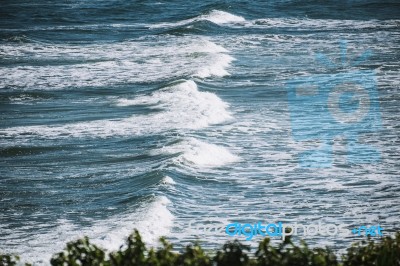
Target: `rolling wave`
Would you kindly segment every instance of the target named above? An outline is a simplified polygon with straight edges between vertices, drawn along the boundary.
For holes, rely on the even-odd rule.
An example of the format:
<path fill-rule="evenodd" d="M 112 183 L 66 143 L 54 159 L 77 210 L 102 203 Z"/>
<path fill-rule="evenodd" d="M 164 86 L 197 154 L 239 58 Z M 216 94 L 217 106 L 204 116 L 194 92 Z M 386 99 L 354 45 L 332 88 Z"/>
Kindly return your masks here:
<path fill-rule="evenodd" d="M 43 90 L 52 90 L 79 87 L 92 87 L 119 86 L 129 84 L 167 81 L 187 77 L 196 77 L 205 78 L 215 76 L 221 77 L 230 74 L 225 70 L 235 58 L 228 55 L 226 49 L 205 38 L 188 36 L 180 39 L 165 37 L 156 40 L 130 41 L 120 43 L 87 45 L 48 45 L 33 43 L 16 45 L 12 44 L 2 45 L 0 49 L 0 63 L 4 66 L 0 71 L 0 89 Z"/>
<path fill-rule="evenodd" d="M 220 167 L 232 163 L 237 162 L 241 159 L 239 156 L 230 152 L 226 147 L 208 143 L 199 140 L 194 138 L 186 138 L 179 143 L 169 146 L 165 147 L 157 152 L 169 153 L 181 153 L 178 157 L 173 160 L 179 165 L 183 165 L 191 167 L 200 168 L 207 168 Z"/>
<path fill-rule="evenodd" d="M 119 107 L 123 107 L 135 105 L 144 105 L 156 111 L 146 114 L 134 115 L 130 117 L 121 119 L 96 120 L 86 122 L 72 123 L 56 126 L 41 125 L 12 127 L 0 130 L 0 136 L 17 138 L 42 137 L 46 138 L 87 137 L 99 137 L 104 138 L 108 137 L 133 135 L 154 134 L 173 129 L 198 129 L 206 127 L 210 125 L 224 122 L 232 118 L 227 104 L 214 94 L 209 92 L 201 92 L 194 81 L 189 80 L 187 81 L 181 81 L 177 84 L 165 88 L 157 91 L 150 95 L 139 96 L 133 99 L 118 99 L 115 104 Z"/>
<path fill-rule="evenodd" d="M 177 27 L 186 25 L 190 24 L 194 22 L 205 21 L 207 21 L 220 25 L 236 23 L 241 23 L 246 21 L 243 17 L 235 15 L 232 14 L 224 11 L 217 10 L 213 10 L 207 14 L 201 15 L 194 18 L 183 20 L 178 22 L 170 23 L 161 23 L 153 25 L 150 26 L 150 29 L 160 28 L 164 28 Z"/>

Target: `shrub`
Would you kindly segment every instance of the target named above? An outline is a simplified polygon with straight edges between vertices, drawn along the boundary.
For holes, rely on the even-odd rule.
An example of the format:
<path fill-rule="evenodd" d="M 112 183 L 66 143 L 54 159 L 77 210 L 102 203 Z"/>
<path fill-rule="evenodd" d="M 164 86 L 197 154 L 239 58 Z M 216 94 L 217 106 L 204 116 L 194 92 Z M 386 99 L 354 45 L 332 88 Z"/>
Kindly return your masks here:
<path fill-rule="evenodd" d="M 56 266 L 63 266 L 67 265 L 74 266 L 104 266 L 109 264 L 105 260 L 105 252 L 101 249 L 94 245 L 90 243 L 88 238 L 85 237 L 74 242 L 68 243 L 66 249 L 63 251 L 54 255 L 50 261 L 51 265 Z"/>
<path fill-rule="evenodd" d="M 179 256 L 178 260 L 177 265 L 184 266 L 210 266 L 212 265 L 212 261 L 209 255 L 206 253 L 204 251 L 198 243 L 193 244 L 195 245 L 189 245 L 186 247 L 184 252 Z"/>
<path fill-rule="evenodd" d="M 393 239 L 390 237 L 386 237 L 381 241 L 376 243 L 368 236 L 368 240 L 353 244 L 349 249 L 348 247 L 347 253 L 343 257 L 343 266 L 354 266 L 358 265 L 371 266 L 400 266 L 400 232 L 398 232 Z"/>
<path fill-rule="evenodd" d="M 315 266 L 334 266 L 339 265 L 335 255 L 329 248 L 321 248 L 309 249 L 306 243 L 302 240 L 299 246 L 294 245 L 290 238 L 286 238 L 284 242 L 283 242 L 276 248 L 271 245 L 269 237 L 261 241 L 255 255 L 256 259 L 256 265 L 263 266 L 271 265 L 284 266 L 294 265 L 299 266 L 306 266 L 310 265 Z"/>
<path fill-rule="evenodd" d="M 114 266 L 142 265 L 146 265 L 147 259 L 145 255 L 146 249 L 144 242 L 143 242 L 139 233 L 136 229 L 135 232 L 129 236 L 126 242 L 127 246 L 125 250 L 121 250 L 122 246 L 119 251 L 110 254 L 110 264 Z"/>
<path fill-rule="evenodd" d="M 13 266 L 17 264 L 19 260 L 19 258 L 20 257 L 11 255 L 5 254 L 7 255 L 0 255 L 0 265 L 3 266 Z"/>
<path fill-rule="evenodd" d="M 126 239 L 126 245 L 120 247 L 118 251 L 107 254 L 102 249 L 91 243 L 87 237 L 68 243 L 65 250 L 52 256 L 50 263 L 54 266 L 137 266 L 168 266 L 172 265 L 181 266 L 340 266 L 400 266 L 400 232 L 393 237 L 386 237 L 376 242 L 370 239 L 353 244 L 342 257 L 342 262 L 338 262 L 336 255 L 328 248 L 318 248 L 310 249 L 307 244 L 302 240 L 299 245 L 294 244 L 291 239 L 287 238 L 276 247 L 272 246 L 269 238 L 263 239 L 259 244 L 258 248 L 254 254 L 250 254 L 250 248 L 236 240 L 226 243 L 219 252 L 209 253 L 203 250 L 199 244 L 189 245 L 180 253 L 174 251 L 172 246 L 164 237 L 160 239 L 161 247 L 147 249 L 138 231 L 136 231 Z M 0 255 L 0 266 L 9 266 L 20 265 L 18 256 L 6 255 Z"/>
<path fill-rule="evenodd" d="M 249 251 L 250 249 L 249 247 L 242 244 L 237 240 L 233 241 L 235 242 L 229 242 L 225 244 L 224 245 L 222 251 L 218 251 L 215 257 L 214 258 L 214 262 L 216 262 L 216 265 L 220 265 L 241 266 L 249 265 L 249 258 L 245 251 Z"/>

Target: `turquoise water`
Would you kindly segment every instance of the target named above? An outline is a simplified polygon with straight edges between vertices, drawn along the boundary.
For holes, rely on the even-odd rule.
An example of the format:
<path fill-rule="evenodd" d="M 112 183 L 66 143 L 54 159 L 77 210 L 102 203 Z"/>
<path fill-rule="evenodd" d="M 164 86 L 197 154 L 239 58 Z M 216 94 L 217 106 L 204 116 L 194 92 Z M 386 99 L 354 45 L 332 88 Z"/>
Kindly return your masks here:
<path fill-rule="evenodd" d="M 87 2 L 74 0 L 63 3 L 44 1 L 5 1 L 0 12 L 0 251 L 18 253 L 28 261 L 46 264 L 50 256 L 64 247 L 65 242 L 86 234 L 105 249 L 117 249 L 132 230 L 138 228 L 148 243 L 153 244 L 163 234 L 179 246 L 199 238 L 213 249 L 230 238 L 224 233 L 209 234 L 189 230 L 188 225 L 227 224 L 231 222 L 282 221 L 304 223 L 320 222 L 354 226 L 379 223 L 388 235 L 399 229 L 400 207 L 399 202 L 399 127 L 400 5 L 378 1 L 277 1 L 247 3 L 239 1 L 206 1 L 195 4 L 182 1 L 147 3 L 143 1 L 99 1 Z M 318 147 L 318 135 L 315 141 L 302 142 L 293 138 L 286 81 L 301 77 L 311 77 L 360 70 L 373 71 L 379 98 L 381 130 L 361 135 L 360 139 L 380 151 L 381 161 L 369 164 L 351 164 L 346 161 L 346 140 L 339 136 L 334 139 L 334 164 L 325 168 L 305 168 L 299 165 L 299 153 Z M 350 62 L 369 49 L 372 55 L 358 66 L 331 69 L 315 59 L 317 53 L 323 53 L 335 63 L 341 60 L 341 40 L 347 40 L 347 58 Z M 307 236 L 309 243 L 340 249 L 358 238 Z M 304 122 L 312 125 L 315 121 L 305 118 Z M 258 237 L 248 243 L 255 244 Z"/>

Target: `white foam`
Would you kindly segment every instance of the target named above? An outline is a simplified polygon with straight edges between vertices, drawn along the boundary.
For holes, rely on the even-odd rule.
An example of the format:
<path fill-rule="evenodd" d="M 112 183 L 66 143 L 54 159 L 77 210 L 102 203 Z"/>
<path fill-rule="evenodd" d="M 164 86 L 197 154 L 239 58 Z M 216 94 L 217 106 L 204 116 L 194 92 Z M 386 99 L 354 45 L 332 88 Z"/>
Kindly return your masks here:
<path fill-rule="evenodd" d="M 225 68 L 229 66 L 230 64 L 234 59 L 234 58 L 228 55 L 224 54 L 221 54 L 214 58 L 214 62 L 210 63 L 210 65 L 207 65 L 200 69 L 194 76 L 201 77 L 199 78 L 204 78 L 212 76 L 216 76 L 221 77 L 230 75 L 226 70 Z"/>
<path fill-rule="evenodd" d="M 162 181 L 163 184 L 168 185 L 175 185 L 176 183 L 171 177 L 167 176 L 165 176 Z"/>
<path fill-rule="evenodd" d="M 173 203 L 165 196 L 160 196 L 148 205 L 144 206 L 134 213 L 113 220 L 112 222 L 108 221 L 105 223 L 97 223 L 89 230 L 94 233 L 87 233 L 93 238 L 93 242 L 103 247 L 108 250 L 117 250 L 124 242 L 126 237 L 130 235 L 133 231 L 133 229 L 137 229 L 140 233 L 144 242 L 150 245 L 156 245 L 160 236 L 167 236 L 173 224 L 174 216 L 167 208 Z"/>
<path fill-rule="evenodd" d="M 217 10 L 212 10 L 210 13 L 203 15 L 190 19 L 188 19 L 173 23 L 161 23 L 153 25 L 150 25 L 150 28 L 158 28 L 177 27 L 186 25 L 194 22 L 203 21 L 209 21 L 216 24 L 221 25 L 238 23 L 242 23 L 246 21 L 245 18 L 223 11 Z"/>
<path fill-rule="evenodd" d="M 14 104 L 32 105 L 33 105 L 35 101 L 39 101 L 43 99 L 38 97 L 33 97 L 25 94 L 21 94 L 23 95 L 9 97 L 9 101 Z"/>
<path fill-rule="evenodd" d="M 35 62 L 35 64 L 22 66 L 11 64 L 0 69 L 0 88 L 10 88 L 28 90 L 52 90 L 73 87 L 79 87 L 88 86 L 93 87 L 142 82 L 155 82 L 187 76 L 197 76 L 200 71 L 202 77 L 227 75 L 226 68 L 233 59 L 224 53 L 228 52 L 225 48 L 212 42 L 208 38 L 188 36 L 176 39 L 166 35 L 156 40 L 127 41 L 122 43 L 82 45 L 53 45 L 37 43 L 9 44 L 0 46 L 1 53 L 12 60 L 22 60 Z"/>
<path fill-rule="evenodd" d="M 300 31 L 303 30 L 320 30 L 336 30 L 352 28 L 363 29 L 368 29 L 375 28 L 386 29 L 397 28 L 400 20 L 386 20 L 382 21 L 378 20 L 367 20 L 363 21 L 353 20 L 320 19 L 290 18 L 264 18 L 250 21 L 244 25 L 248 27 L 277 28 L 293 28 Z"/>
<path fill-rule="evenodd" d="M 133 99 L 129 99 L 123 98 L 116 101 L 117 106 L 123 106 L 145 104 L 160 111 L 151 113 L 147 115 L 135 115 L 127 118 L 107 120 L 97 120 L 85 122 L 73 123 L 56 126 L 49 126 L 41 125 L 17 127 L 12 127 L 0 130 L 0 135 L 28 138 L 29 134 L 49 138 L 76 137 L 87 136 L 104 137 L 116 136 L 152 134 L 172 129 L 198 129 L 206 127 L 213 124 L 221 123 L 232 118 L 231 114 L 228 110 L 228 104 L 223 101 L 213 93 L 199 91 L 195 82 L 190 80 L 181 82 L 159 90 L 150 95 L 139 96 Z"/>
<path fill-rule="evenodd" d="M 18 231 L 14 231 L 13 236 L 15 240 L 15 245 L 10 245 L 14 250 L 6 250 L 20 255 L 22 261 L 33 263 L 36 265 L 47 265 L 52 255 L 63 250 L 67 242 L 75 240 L 84 236 L 88 236 L 91 242 L 109 251 L 114 251 L 124 244 L 126 238 L 132 233 L 135 228 L 139 230 L 143 240 L 147 244 L 151 246 L 157 245 L 159 237 L 168 235 L 173 225 L 174 217 L 167 207 L 172 204 L 166 196 L 158 196 L 151 202 L 142 206 L 133 213 L 124 214 L 105 220 L 100 220 L 94 221 L 92 226 L 84 227 L 80 225 L 74 225 L 71 221 L 64 219 L 59 219 L 54 228 L 50 227 L 47 232 L 40 230 L 43 233 L 36 233 L 29 236 L 21 231 L 20 235 L 16 235 Z M 10 244 L 14 241 L 13 240 L 6 240 Z M 90 216 L 86 221 L 91 222 Z"/>
<path fill-rule="evenodd" d="M 206 20 L 210 21 L 216 24 L 220 24 L 235 23 L 244 22 L 245 20 L 243 17 L 234 15 L 230 13 L 222 11 L 216 10 L 214 10 L 209 13 L 211 14 L 201 16 L 200 18 Z"/>
<path fill-rule="evenodd" d="M 189 138 L 175 145 L 166 147 L 161 151 L 168 153 L 183 153 L 176 159 L 178 163 L 182 163 L 190 166 L 203 167 L 208 168 L 217 167 L 236 162 L 241 159 L 236 155 L 231 153 L 226 147 L 220 146 L 213 144 L 207 143 L 193 138 Z"/>

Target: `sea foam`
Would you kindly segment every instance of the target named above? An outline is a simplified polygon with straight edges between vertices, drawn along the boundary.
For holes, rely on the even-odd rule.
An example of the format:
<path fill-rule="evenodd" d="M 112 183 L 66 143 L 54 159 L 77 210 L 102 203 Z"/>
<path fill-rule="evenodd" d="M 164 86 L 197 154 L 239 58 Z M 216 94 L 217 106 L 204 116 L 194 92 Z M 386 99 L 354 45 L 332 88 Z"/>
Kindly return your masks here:
<path fill-rule="evenodd" d="M 38 43 L 9 44 L 1 45 L 0 50 L 9 57 L 13 57 L 16 60 L 30 60 L 36 64 L 20 66 L 13 64 L 3 66 L 0 70 L 0 89 L 4 88 L 28 91 L 33 90 L 58 90 L 68 88 L 116 86 L 120 84 L 150 82 L 160 82 L 180 77 L 187 77 L 194 76 L 203 78 L 213 76 L 221 76 L 228 75 L 226 69 L 234 58 L 226 54 L 228 50 L 205 37 L 189 36 L 177 39 L 170 36 L 164 36 L 156 40 L 127 41 L 119 43 L 114 43 L 78 45 L 54 45 Z"/>
<path fill-rule="evenodd" d="M 115 100 L 115 105 L 121 107 L 136 105 L 145 105 L 155 110 L 149 114 L 134 115 L 128 118 L 95 120 L 91 121 L 65 124 L 57 126 L 39 125 L 29 126 L 11 127 L 0 130 L 0 135 L 4 136 L 28 138 L 34 136 L 49 138 L 82 137 L 103 137 L 152 134 L 173 129 L 183 130 L 204 128 L 210 125 L 224 122 L 232 118 L 228 104 L 212 93 L 199 91 L 195 82 L 191 80 L 183 80 L 148 95 L 143 95 L 132 99 L 122 98 Z"/>
<path fill-rule="evenodd" d="M 181 155 L 177 157 L 176 161 L 177 163 L 195 167 L 206 168 L 219 167 L 227 164 L 236 162 L 240 160 L 240 157 L 230 152 L 228 148 L 214 144 L 209 143 L 193 138 L 188 138 L 178 143 L 164 148 L 163 148 L 161 152 L 170 153 L 181 153 Z"/>
<path fill-rule="evenodd" d="M 93 221 L 92 225 L 86 226 L 75 224 L 72 221 L 61 218 L 51 225 L 54 228 L 45 234 L 38 233 L 33 236 L 27 236 L 17 231 L 13 232 L 14 239 L 7 239 L 8 243 L 26 243 L 23 245 L 15 245 L 13 249 L 6 250 L 5 252 L 18 253 L 21 257 L 22 261 L 32 262 L 36 265 L 48 265 L 51 255 L 64 249 L 67 242 L 75 240 L 84 236 L 88 236 L 91 242 L 109 251 L 114 251 L 119 249 L 119 247 L 125 243 L 126 237 L 132 233 L 134 229 L 138 229 L 141 234 L 143 241 L 150 246 L 157 246 L 159 237 L 168 235 L 173 225 L 174 215 L 168 210 L 168 206 L 172 204 L 168 198 L 160 195 L 155 197 L 150 201 L 140 206 L 137 210 L 111 217 L 107 219 Z M 87 222 L 92 223 L 91 218 L 87 217 Z M 41 231 L 39 227 L 33 230 Z"/>
<path fill-rule="evenodd" d="M 232 14 L 224 11 L 217 10 L 213 10 L 207 14 L 202 15 L 189 19 L 188 19 L 173 23 L 161 23 L 153 25 L 150 25 L 150 28 L 160 28 L 177 27 L 200 21 L 209 21 L 216 24 L 220 25 L 237 23 L 241 23 L 246 21 L 243 17 Z"/>
<path fill-rule="evenodd" d="M 232 14 L 224 11 L 216 10 L 214 10 L 209 13 L 209 14 L 201 16 L 200 15 L 200 19 L 202 19 L 210 21 L 217 24 L 236 23 L 240 22 L 244 22 L 245 20 L 243 17 L 235 15 Z"/>

